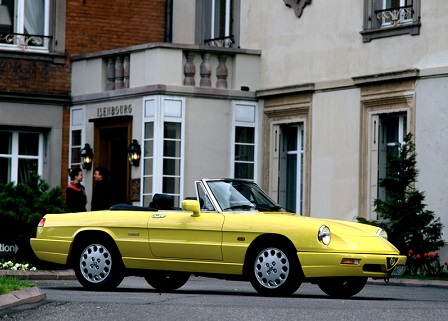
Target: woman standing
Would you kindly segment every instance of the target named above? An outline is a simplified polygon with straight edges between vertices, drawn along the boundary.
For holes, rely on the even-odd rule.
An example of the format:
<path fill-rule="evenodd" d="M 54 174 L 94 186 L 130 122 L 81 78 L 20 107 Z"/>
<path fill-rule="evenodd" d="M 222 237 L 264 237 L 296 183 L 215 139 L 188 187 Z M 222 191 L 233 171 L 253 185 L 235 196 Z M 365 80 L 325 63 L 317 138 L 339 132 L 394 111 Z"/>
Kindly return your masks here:
<path fill-rule="evenodd" d="M 83 177 L 83 173 L 81 168 L 76 168 L 69 170 L 69 174 L 71 181 L 68 185 L 66 191 L 66 203 L 68 208 L 70 212 L 86 212 L 86 208 L 87 198 L 85 191 L 85 187 L 81 184 Z"/>

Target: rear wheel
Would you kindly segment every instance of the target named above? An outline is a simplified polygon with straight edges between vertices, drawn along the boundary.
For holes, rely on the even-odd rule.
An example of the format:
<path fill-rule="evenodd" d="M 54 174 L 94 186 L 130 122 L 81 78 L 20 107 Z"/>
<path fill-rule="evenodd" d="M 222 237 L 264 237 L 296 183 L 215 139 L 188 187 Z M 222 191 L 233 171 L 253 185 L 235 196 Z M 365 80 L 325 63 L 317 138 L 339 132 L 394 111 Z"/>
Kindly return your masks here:
<path fill-rule="evenodd" d="M 84 241 L 78 244 L 75 260 L 74 268 L 75 274 L 78 280 L 85 289 L 98 291 L 114 289 L 121 283 L 124 277 L 123 269 L 123 265 L 115 245 L 110 242 L 103 240 L 98 241 Z"/>
<path fill-rule="evenodd" d="M 251 267 L 250 275 L 250 281 L 255 290 L 261 294 L 271 296 L 285 296 L 293 294 L 301 285 L 301 280 L 300 265 L 296 253 L 283 246 L 259 246 L 253 253 L 253 255 L 249 258 Z"/>
<path fill-rule="evenodd" d="M 169 271 L 152 271 L 147 275 L 146 274 L 145 279 L 150 286 L 160 291 L 165 292 L 170 292 L 178 289 L 184 285 L 189 279 L 190 275 L 189 273 Z"/>
<path fill-rule="evenodd" d="M 363 289 L 367 282 L 367 278 L 363 277 L 339 277 L 337 278 L 332 278 L 328 280 L 318 283 L 319 288 L 325 293 L 331 297 L 340 298 L 347 298 L 355 295 L 359 293 Z"/>

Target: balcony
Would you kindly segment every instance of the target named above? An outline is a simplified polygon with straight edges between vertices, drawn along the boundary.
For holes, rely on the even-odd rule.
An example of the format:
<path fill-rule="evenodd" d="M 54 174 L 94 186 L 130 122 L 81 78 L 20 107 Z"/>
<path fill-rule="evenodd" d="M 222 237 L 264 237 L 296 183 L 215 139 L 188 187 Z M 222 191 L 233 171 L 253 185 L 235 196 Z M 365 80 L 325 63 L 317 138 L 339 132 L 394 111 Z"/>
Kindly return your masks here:
<path fill-rule="evenodd" d="M 72 57 L 72 95 L 75 103 L 83 101 L 107 99 L 112 96 L 135 95 L 153 93 L 174 93 L 179 95 L 212 96 L 240 96 L 244 97 L 253 95 L 258 85 L 260 51 L 218 47 L 187 45 L 178 45 L 162 43 L 154 43 Z"/>

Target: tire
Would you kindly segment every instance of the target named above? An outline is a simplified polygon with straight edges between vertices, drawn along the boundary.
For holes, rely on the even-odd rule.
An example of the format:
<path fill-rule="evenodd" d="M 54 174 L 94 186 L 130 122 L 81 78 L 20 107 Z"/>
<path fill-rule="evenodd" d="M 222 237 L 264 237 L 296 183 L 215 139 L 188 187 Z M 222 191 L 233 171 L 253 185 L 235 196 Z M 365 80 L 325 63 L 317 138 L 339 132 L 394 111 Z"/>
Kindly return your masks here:
<path fill-rule="evenodd" d="M 164 292 L 170 292 L 176 290 L 180 288 L 186 284 L 190 277 L 189 273 L 180 272 L 162 271 L 152 271 L 144 277 L 149 285 L 159 291 Z"/>
<path fill-rule="evenodd" d="M 286 247 L 280 246 L 260 246 L 253 251 L 253 255 L 249 257 L 249 265 L 250 269 L 249 274 L 250 281 L 254 289 L 260 294 L 270 296 L 288 296 L 296 292 L 302 283 L 300 263 L 295 252 L 290 250 Z"/>
<path fill-rule="evenodd" d="M 363 289 L 367 282 L 367 277 L 339 277 L 337 278 L 332 278 L 327 281 L 322 282 L 318 283 L 319 288 L 325 293 L 330 296 L 336 298 L 347 298 L 355 295 L 359 293 Z"/>
<path fill-rule="evenodd" d="M 74 265 L 74 269 L 76 277 L 83 287 L 89 290 L 100 291 L 115 289 L 122 281 L 124 277 L 124 270 L 122 261 L 115 245 L 104 240 L 98 241 L 84 241 L 77 246 L 78 250 L 76 253 Z"/>

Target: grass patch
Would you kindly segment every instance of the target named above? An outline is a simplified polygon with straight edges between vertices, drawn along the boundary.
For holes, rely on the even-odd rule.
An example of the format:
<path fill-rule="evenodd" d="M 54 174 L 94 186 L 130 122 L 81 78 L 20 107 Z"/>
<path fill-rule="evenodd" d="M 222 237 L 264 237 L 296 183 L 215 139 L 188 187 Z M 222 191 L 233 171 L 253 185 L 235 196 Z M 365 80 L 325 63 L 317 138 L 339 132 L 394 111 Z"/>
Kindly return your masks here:
<path fill-rule="evenodd" d="M 3 294 L 13 291 L 35 286 L 36 285 L 25 280 L 23 280 L 13 277 L 4 276 L 0 276 L 0 295 Z"/>

